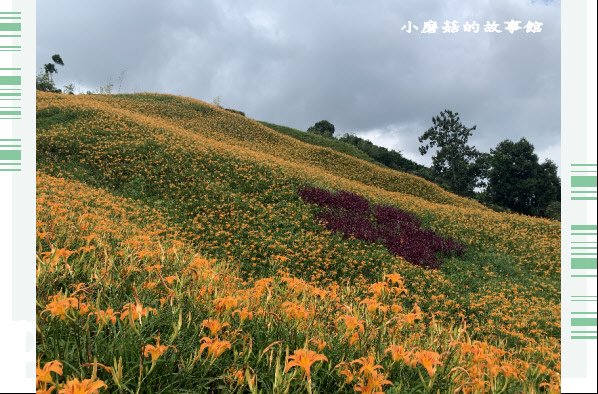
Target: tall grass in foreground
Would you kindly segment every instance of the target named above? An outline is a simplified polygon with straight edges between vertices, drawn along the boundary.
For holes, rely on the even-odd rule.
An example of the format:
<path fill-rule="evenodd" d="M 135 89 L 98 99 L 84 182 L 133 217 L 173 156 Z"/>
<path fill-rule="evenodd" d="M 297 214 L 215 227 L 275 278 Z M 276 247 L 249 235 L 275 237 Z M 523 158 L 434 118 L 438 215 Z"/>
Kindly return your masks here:
<path fill-rule="evenodd" d="M 385 274 L 372 284 L 320 287 L 289 275 L 283 268 L 286 256 L 273 256 L 269 264 L 280 269 L 277 275 L 247 282 L 240 279 L 234 268 L 204 257 L 179 237 L 158 211 L 75 182 L 38 174 L 37 270 L 38 392 L 83 393 L 108 392 L 225 392 L 276 393 L 291 392 L 326 393 L 349 392 L 375 393 L 382 392 L 461 392 L 466 393 L 559 392 L 558 356 L 540 346 L 505 350 L 503 344 L 472 340 L 465 323 L 457 327 L 443 326 L 412 300 L 400 273 Z"/>

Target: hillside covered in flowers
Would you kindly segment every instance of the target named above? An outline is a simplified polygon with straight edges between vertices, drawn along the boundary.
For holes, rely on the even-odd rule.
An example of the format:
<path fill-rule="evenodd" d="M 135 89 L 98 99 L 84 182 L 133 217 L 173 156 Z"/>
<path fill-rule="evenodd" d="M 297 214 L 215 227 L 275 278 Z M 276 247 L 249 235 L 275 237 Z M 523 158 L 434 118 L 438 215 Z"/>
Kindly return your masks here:
<path fill-rule="evenodd" d="M 433 183 L 327 148 L 304 143 L 242 116 L 194 99 L 158 94 L 105 95 L 72 95 L 37 93 L 37 312 L 38 392 L 73 393 L 120 392 L 127 393 L 210 392 L 251 393 L 527 393 L 560 392 L 560 224 L 549 220 L 492 211 L 475 201 L 451 194 Z"/>

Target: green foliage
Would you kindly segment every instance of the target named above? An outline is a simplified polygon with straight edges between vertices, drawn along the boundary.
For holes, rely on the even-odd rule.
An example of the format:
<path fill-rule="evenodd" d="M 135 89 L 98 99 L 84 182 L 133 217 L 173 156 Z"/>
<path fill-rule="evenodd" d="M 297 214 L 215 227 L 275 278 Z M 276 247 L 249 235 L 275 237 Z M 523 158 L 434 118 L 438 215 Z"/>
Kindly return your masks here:
<path fill-rule="evenodd" d="M 56 65 L 53 63 L 48 63 L 44 65 L 44 70 L 46 74 L 52 74 L 57 73 Z"/>
<path fill-rule="evenodd" d="M 337 139 L 325 137 L 318 134 L 310 133 L 295 129 L 262 121 L 260 123 L 276 131 L 280 132 L 307 143 L 318 146 L 327 147 L 354 157 L 385 166 L 396 170 L 410 173 L 428 180 L 434 182 L 441 184 L 439 180 L 435 178 L 431 170 L 427 167 L 418 164 L 405 158 L 398 152 L 378 146 L 369 141 L 351 134 L 346 134 Z"/>
<path fill-rule="evenodd" d="M 552 203 L 560 201 L 560 180 L 557 173 L 557 167 L 554 162 L 547 160 L 541 164 L 534 150 L 534 146 L 524 138 L 517 142 L 506 140 L 499 143 L 496 148 L 492 150 L 488 160 L 490 167 L 488 173 L 488 186 L 486 191 L 487 197 L 491 202 L 520 213 L 539 216 L 557 217 L 561 215 Z"/>
<path fill-rule="evenodd" d="M 56 64 L 61 65 L 59 66 L 64 66 L 64 63 L 60 55 L 58 54 L 56 54 L 52 56 L 52 61 Z"/>
<path fill-rule="evenodd" d="M 53 80 L 52 75 L 58 72 L 56 65 L 64 66 L 64 62 L 59 54 L 52 55 L 52 62 L 45 64 L 42 71 L 36 76 L 36 89 L 38 90 L 55 93 L 61 93 L 61 90 L 56 88 L 55 84 Z"/>
<path fill-rule="evenodd" d="M 225 110 L 230 112 L 235 113 L 242 116 L 245 116 L 245 113 L 242 111 L 230 108 L 222 108 Z"/>
<path fill-rule="evenodd" d="M 44 72 L 40 72 L 36 77 L 36 89 L 38 90 L 55 93 L 61 93 L 60 89 L 57 89 L 49 73 Z"/>
<path fill-rule="evenodd" d="M 75 90 L 75 85 L 72 83 L 69 84 L 64 86 L 64 92 L 65 94 L 69 94 L 73 95 Z"/>
<path fill-rule="evenodd" d="M 308 128 L 307 132 L 310 133 L 317 134 L 325 137 L 332 138 L 333 138 L 334 132 L 335 132 L 335 128 L 333 124 L 326 120 L 322 120 L 316 123 L 312 127 Z"/>
<path fill-rule="evenodd" d="M 549 204 L 548 205 L 546 209 L 545 216 L 551 219 L 560 221 L 561 219 L 561 203 L 558 201 L 554 201 Z"/>
<path fill-rule="evenodd" d="M 432 118 L 433 126 L 426 131 L 423 135 L 419 137 L 419 142 L 424 144 L 419 148 L 420 152 L 423 156 L 432 148 L 437 147 L 436 154 L 432 157 L 434 174 L 445 182 L 449 189 L 460 195 L 467 196 L 472 196 L 475 188 L 480 185 L 483 172 L 483 160 L 479 160 L 482 156 L 476 148 L 467 144 L 470 136 L 477 126 L 469 128 L 463 125 L 460 121 L 459 114 L 445 109 L 437 116 Z"/>
<path fill-rule="evenodd" d="M 370 162 L 375 162 L 375 160 L 367 154 L 356 147 L 347 143 L 341 139 L 327 138 L 317 134 L 314 134 L 284 126 L 274 124 L 262 121 L 258 121 L 263 125 L 273 130 L 285 134 L 301 141 L 312 145 L 330 148 L 342 153 Z"/>
<path fill-rule="evenodd" d="M 353 134 L 346 134 L 339 138 L 340 141 L 350 144 L 356 147 L 378 162 L 392 169 L 413 173 L 422 176 L 427 179 L 432 178 L 432 174 L 429 169 L 406 158 L 399 152 L 375 145 L 370 141 L 357 136 Z"/>

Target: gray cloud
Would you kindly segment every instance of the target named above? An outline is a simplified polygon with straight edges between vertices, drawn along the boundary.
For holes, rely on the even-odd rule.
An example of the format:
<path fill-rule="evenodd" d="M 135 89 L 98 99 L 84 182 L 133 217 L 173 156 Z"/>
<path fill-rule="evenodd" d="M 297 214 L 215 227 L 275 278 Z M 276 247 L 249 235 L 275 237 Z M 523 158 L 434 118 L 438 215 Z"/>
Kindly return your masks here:
<path fill-rule="evenodd" d="M 257 0 L 246 2 L 227 0 L 175 1 L 55 0 L 38 2 L 38 62 L 39 68 L 54 53 L 59 52 L 67 63 L 56 78 L 59 85 L 73 82 L 82 89 L 97 88 L 126 70 L 123 91 L 155 91 L 186 95 L 209 101 L 220 95 L 223 105 L 243 110 L 251 117 L 304 129 L 321 119 L 328 119 L 342 132 L 354 132 L 390 148 L 401 150 L 410 158 L 429 163 L 417 153 L 417 137 L 431 124 L 431 117 L 446 108 L 458 111 L 467 125 L 477 124 L 478 130 L 472 142 L 482 150 L 488 150 L 503 139 L 527 137 L 542 155 L 560 163 L 560 3 L 517 0 L 493 1 L 418 1 L 313 0 L 291 1 Z M 543 21 L 543 31 L 537 34 L 509 33 L 408 34 L 400 29 L 410 20 L 421 28 L 427 19 L 437 20 L 440 26 L 447 20 L 487 22 L 494 20 L 501 24 L 509 19 Z"/>

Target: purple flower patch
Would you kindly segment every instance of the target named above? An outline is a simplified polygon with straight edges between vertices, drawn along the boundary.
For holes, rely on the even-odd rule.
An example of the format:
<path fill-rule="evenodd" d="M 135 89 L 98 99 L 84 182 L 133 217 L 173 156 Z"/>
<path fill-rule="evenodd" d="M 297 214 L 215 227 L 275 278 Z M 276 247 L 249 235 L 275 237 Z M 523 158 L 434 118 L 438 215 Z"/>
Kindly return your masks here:
<path fill-rule="evenodd" d="M 342 233 L 345 237 L 352 237 L 368 242 L 375 242 L 383 244 L 391 253 L 402 257 L 414 264 L 430 268 L 439 268 L 442 257 L 461 255 L 464 251 L 463 245 L 456 241 L 442 237 L 430 230 L 421 228 L 421 223 L 418 218 L 411 214 L 391 206 L 371 204 L 364 198 L 356 194 L 346 191 L 331 192 L 324 189 L 312 187 L 304 187 L 298 190 L 298 194 L 303 201 L 320 207 L 317 217 L 329 230 Z"/>

